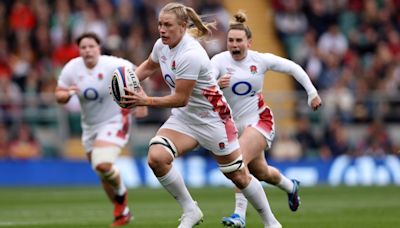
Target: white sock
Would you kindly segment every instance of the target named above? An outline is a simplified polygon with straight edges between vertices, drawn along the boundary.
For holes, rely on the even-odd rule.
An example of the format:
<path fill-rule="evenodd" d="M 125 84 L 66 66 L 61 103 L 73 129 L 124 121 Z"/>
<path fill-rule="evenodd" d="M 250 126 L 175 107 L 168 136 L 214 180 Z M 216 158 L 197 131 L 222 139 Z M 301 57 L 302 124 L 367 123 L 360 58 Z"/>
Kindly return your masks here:
<path fill-rule="evenodd" d="M 287 192 L 288 193 L 292 193 L 293 191 L 293 189 L 294 185 L 292 181 L 282 174 L 281 173 L 281 178 L 280 182 L 275 186 L 277 186 L 281 189 Z"/>
<path fill-rule="evenodd" d="M 245 219 L 247 207 L 248 202 L 246 198 L 243 194 L 244 193 L 238 192 L 240 193 L 235 193 L 235 209 L 234 213 L 238 214 L 242 217 L 241 218 Z"/>
<path fill-rule="evenodd" d="M 121 175 L 120 177 L 120 184 L 116 189 L 116 191 L 115 191 L 117 195 L 121 196 L 125 194 L 127 190 L 127 189 L 122 180 Z"/>
<path fill-rule="evenodd" d="M 157 177 L 157 178 L 163 187 L 177 200 L 184 212 L 188 211 L 196 207 L 196 205 L 184 183 L 182 176 L 174 168 L 173 166 L 170 171 L 164 176 L 161 177 Z"/>
<path fill-rule="evenodd" d="M 241 190 L 248 200 L 253 206 L 255 208 L 262 218 L 263 222 L 265 226 L 270 226 L 279 223 L 272 213 L 270 206 L 263 188 L 261 184 L 257 179 L 252 176 L 252 178 L 248 186 Z"/>

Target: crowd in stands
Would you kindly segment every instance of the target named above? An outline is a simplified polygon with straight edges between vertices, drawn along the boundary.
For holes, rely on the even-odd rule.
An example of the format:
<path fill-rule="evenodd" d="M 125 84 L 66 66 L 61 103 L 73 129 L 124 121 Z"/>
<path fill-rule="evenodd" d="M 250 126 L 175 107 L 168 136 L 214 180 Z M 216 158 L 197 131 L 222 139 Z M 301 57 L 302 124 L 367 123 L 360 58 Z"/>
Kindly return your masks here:
<path fill-rule="evenodd" d="M 273 0 L 274 20 L 278 37 L 282 40 L 288 57 L 302 66 L 306 71 L 322 95 L 323 105 L 320 115 L 326 128 L 318 135 L 321 137 L 315 137 L 306 130 L 311 128 L 304 126 L 303 114 L 299 108 L 299 116 L 298 131 L 292 136 L 299 141 L 303 148 L 302 152 L 319 150 L 317 154 L 322 158 L 328 158 L 343 154 L 361 155 L 365 154 L 374 155 L 391 154 L 398 153 L 399 148 L 388 135 L 387 128 L 389 124 L 400 122 L 400 13 L 400 0 L 335 0 L 331 1 L 315 0 Z M 344 126 L 361 123 L 369 126 L 368 130 L 361 141 L 351 142 Z M 299 153 L 293 159 L 301 157 L 303 153 Z"/>
<path fill-rule="evenodd" d="M 297 0 L 277 1 L 273 2 L 276 11 L 275 24 L 279 35 L 283 41 L 289 57 L 304 67 L 318 88 L 324 91 L 325 104 L 323 118 L 330 119 L 336 115 L 344 122 L 369 122 L 376 117 L 376 112 L 380 113 L 378 118 L 391 122 L 400 120 L 400 101 L 398 97 L 400 86 L 400 17 L 398 13 L 400 9 L 400 1 L 394 0 L 363 0 L 329 1 L 311 0 L 305 1 Z M 376 91 L 386 91 L 381 95 L 388 99 L 386 103 L 376 103 L 377 96 Z"/>
<path fill-rule="evenodd" d="M 357 155 L 366 154 L 377 155 L 393 153 L 398 149 L 385 131 L 385 123 L 400 122 L 400 13 L 400 0 L 337 0 L 333 1 L 313 0 L 271 0 L 274 9 L 276 32 L 283 42 L 288 57 L 301 65 L 307 72 L 318 89 L 322 91 L 323 109 L 319 114 L 322 123 L 328 123 L 318 137 L 312 127 L 307 113 L 302 112 L 300 108 L 296 132 L 278 134 L 272 155 L 276 152 L 276 158 L 287 159 L 297 159 L 311 155 L 328 159 L 339 154 L 350 154 Z M 59 71 L 67 61 L 79 55 L 75 40 L 78 35 L 87 30 L 96 32 L 101 38 L 104 53 L 123 57 L 138 65 L 147 58 L 158 35 L 156 15 L 167 0 L 23 0 L 2 0 L 0 4 L 0 158 L 22 158 L 39 157 L 44 153 L 34 134 L 35 126 L 52 124 L 45 117 L 49 110 L 55 106 L 53 94 Z M 202 42 L 210 56 L 225 50 L 225 33 L 230 17 L 220 0 L 186 0 L 185 3 L 210 20 L 217 19 L 218 29 L 213 32 L 213 38 Z M 367 138 L 361 142 L 349 143 L 342 126 L 351 123 L 372 123 Z M 151 94 L 164 93 L 167 89 L 160 77 L 146 84 Z M 160 110 L 151 110 L 148 122 L 153 123 L 159 121 Z M 280 156 L 279 148 L 293 150 L 290 156 Z M 34 118 L 39 114 L 39 120 Z"/>

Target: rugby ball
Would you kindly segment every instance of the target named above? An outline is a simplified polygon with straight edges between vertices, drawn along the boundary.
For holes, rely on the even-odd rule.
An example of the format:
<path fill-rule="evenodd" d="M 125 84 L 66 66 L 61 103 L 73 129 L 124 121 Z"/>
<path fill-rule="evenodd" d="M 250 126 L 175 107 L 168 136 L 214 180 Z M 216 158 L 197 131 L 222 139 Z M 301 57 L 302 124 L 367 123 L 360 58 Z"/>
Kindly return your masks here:
<path fill-rule="evenodd" d="M 111 83 L 111 93 L 115 102 L 121 107 L 124 108 L 131 108 L 134 106 L 127 104 L 120 103 L 125 99 L 121 97 L 125 95 L 127 93 L 124 88 L 128 88 L 130 90 L 137 92 L 139 92 L 141 89 L 139 80 L 132 68 L 122 66 L 114 70 Z"/>

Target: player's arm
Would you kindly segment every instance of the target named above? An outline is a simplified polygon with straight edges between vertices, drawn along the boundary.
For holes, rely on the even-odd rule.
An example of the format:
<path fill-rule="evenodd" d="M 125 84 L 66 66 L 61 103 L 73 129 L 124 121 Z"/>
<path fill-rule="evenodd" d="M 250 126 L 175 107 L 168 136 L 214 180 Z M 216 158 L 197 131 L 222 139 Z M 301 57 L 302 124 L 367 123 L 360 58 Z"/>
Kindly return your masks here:
<path fill-rule="evenodd" d="M 154 75 L 161 74 L 161 72 L 160 65 L 152 60 L 150 56 L 148 59 L 147 59 L 141 64 L 136 68 L 135 72 L 140 81 L 142 81 L 145 79 Z"/>
<path fill-rule="evenodd" d="M 139 81 L 143 81 L 145 79 L 154 75 L 159 75 L 161 74 L 161 70 L 159 62 L 159 54 L 162 50 L 163 46 L 161 39 L 158 39 L 155 44 L 154 43 L 153 49 L 148 58 L 136 68 L 135 72 L 139 80 Z"/>
<path fill-rule="evenodd" d="M 150 97 L 146 95 L 143 91 L 137 92 L 130 91 L 126 90 L 130 95 L 122 96 L 125 100 L 120 102 L 127 104 L 133 104 L 137 106 L 148 106 L 167 107 L 172 108 L 177 107 L 181 107 L 185 106 L 188 102 L 191 94 L 196 83 L 196 80 L 181 79 L 177 79 L 175 83 L 175 93 L 166 96 L 160 97 Z"/>
<path fill-rule="evenodd" d="M 61 104 L 65 104 L 69 101 L 71 97 L 79 92 L 79 89 L 74 82 L 73 79 L 72 75 L 74 75 L 76 70 L 76 67 L 73 60 L 70 60 L 64 67 L 61 71 L 59 77 L 55 91 L 55 96 L 57 103 Z"/>
<path fill-rule="evenodd" d="M 176 68 L 175 87 L 175 91 L 167 96 L 150 98 L 151 104 L 152 106 L 165 107 L 169 107 L 173 108 L 186 106 L 188 102 L 197 81 L 204 60 L 198 57 L 197 52 L 193 51 L 183 53 L 177 63 Z"/>
<path fill-rule="evenodd" d="M 64 104 L 68 102 L 72 96 L 76 94 L 78 91 L 78 87 L 76 86 L 72 86 L 68 88 L 64 88 L 64 87 L 57 86 L 55 90 L 55 95 L 57 103 L 62 104 Z"/>
<path fill-rule="evenodd" d="M 211 59 L 212 73 L 213 77 L 217 80 L 218 86 L 222 89 L 230 86 L 230 80 L 231 76 L 229 74 L 221 75 L 219 68 L 219 66 L 217 56 L 215 56 Z"/>
<path fill-rule="evenodd" d="M 169 95 L 161 97 L 150 97 L 151 103 L 152 106 L 165 107 L 181 107 L 186 106 L 192 93 L 194 87 L 197 81 L 193 80 L 181 79 L 177 79 L 175 83 L 175 93 L 173 93 Z"/>
<path fill-rule="evenodd" d="M 127 88 L 125 90 L 127 95 L 123 95 L 124 100 L 120 101 L 121 104 L 125 104 L 137 106 L 133 114 L 139 118 L 144 117 L 148 115 L 148 110 L 146 106 L 151 106 L 152 101 L 151 97 L 148 97 L 144 90 L 142 85 L 140 91 L 132 91 Z M 151 59 L 151 56 L 147 59 L 135 69 L 135 74 L 139 81 L 143 82 L 147 78 L 152 76 L 158 73 L 161 74 L 161 70 L 159 64 Z"/>
<path fill-rule="evenodd" d="M 227 74 L 223 75 L 217 80 L 217 81 L 220 88 L 223 89 L 230 86 L 230 83 L 231 75 Z"/>
<path fill-rule="evenodd" d="M 148 97 L 143 91 L 137 92 L 130 91 L 126 90 L 130 95 L 122 96 L 126 99 L 120 103 L 133 104 L 139 106 L 148 106 L 167 107 L 172 108 L 185 106 L 188 102 L 191 95 L 194 87 L 197 81 L 197 78 L 201 68 L 202 64 L 197 58 L 196 54 L 192 52 L 191 53 L 187 52 L 185 56 L 181 56 L 182 62 L 179 62 L 176 68 L 175 91 L 169 95 L 160 97 Z M 154 62 L 151 54 L 147 64 L 151 64 L 156 63 Z"/>
<path fill-rule="evenodd" d="M 303 87 L 306 91 L 308 96 L 308 104 L 313 110 L 317 110 L 322 104 L 321 98 L 319 97 L 318 92 L 312 83 L 309 77 L 302 67 L 290 60 L 271 54 L 265 54 L 264 57 L 266 58 L 269 65 L 269 69 L 279 72 L 288 74 L 293 76 Z"/>

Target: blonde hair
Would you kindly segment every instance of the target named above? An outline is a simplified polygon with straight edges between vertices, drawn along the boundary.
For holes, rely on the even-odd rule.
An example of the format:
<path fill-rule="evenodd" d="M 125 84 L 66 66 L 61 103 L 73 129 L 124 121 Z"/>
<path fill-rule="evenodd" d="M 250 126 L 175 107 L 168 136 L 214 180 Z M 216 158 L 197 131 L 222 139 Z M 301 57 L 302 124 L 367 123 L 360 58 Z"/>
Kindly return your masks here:
<path fill-rule="evenodd" d="M 174 3 L 169 3 L 162 8 L 159 14 L 164 13 L 172 13 L 176 15 L 177 19 L 181 22 L 185 22 L 189 25 L 189 18 L 192 23 L 193 23 L 195 27 L 189 28 L 189 29 L 188 33 L 192 36 L 196 38 L 200 38 L 207 35 L 211 33 L 211 28 L 215 28 L 215 22 L 213 23 L 205 23 L 201 20 L 200 16 L 196 13 L 194 9 L 190 7 L 188 7 L 182 4 L 173 2 Z"/>
<path fill-rule="evenodd" d="M 252 37 L 252 33 L 250 29 L 245 23 L 247 19 L 247 15 L 241 10 L 240 10 L 233 16 L 234 18 L 234 20 L 230 22 L 228 31 L 232 30 L 233 29 L 237 30 L 241 30 L 245 31 L 246 37 L 249 39 L 253 38 Z"/>

